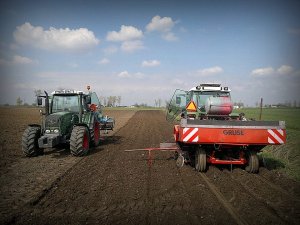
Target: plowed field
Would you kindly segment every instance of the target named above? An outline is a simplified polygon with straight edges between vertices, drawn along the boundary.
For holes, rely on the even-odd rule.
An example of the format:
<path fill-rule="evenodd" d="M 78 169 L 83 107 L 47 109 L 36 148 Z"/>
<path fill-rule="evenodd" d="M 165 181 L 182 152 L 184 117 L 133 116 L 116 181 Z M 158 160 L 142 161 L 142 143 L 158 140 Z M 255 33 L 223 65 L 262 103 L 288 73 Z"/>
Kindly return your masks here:
<path fill-rule="evenodd" d="M 101 145 L 92 151 L 88 156 L 81 158 L 73 158 L 65 151 L 49 151 L 45 155 L 34 158 L 23 158 L 20 153 L 20 140 L 23 128 L 33 118 L 29 117 L 3 129 L 3 113 L 1 113 L 1 156 L 5 155 L 1 160 L 1 188 L 0 221 L 5 224 L 300 224 L 300 184 L 276 172 L 260 167 L 260 174 L 249 174 L 236 167 L 232 172 L 226 167 L 218 168 L 211 166 L 206 174 L 198 173 L 188 165 L 181 168 L 176 167 L 172 152 L 156 152 L 152 155 L 154 159 L 151 167 L 147 163 L 148 153 L 143 151 L 127 152 L 123 150 L 152 147 L 158 147 L 161 142 L 172 140 L 172 126 L 166 122 L 162 111 L 139 111 L 130 115 L 123 119 L 122 127 L 110 136 L 105 137 Z M 118 111 L 115 116 L 117 120 L 123 116 L 129 111 Z M 9 145 L 11 150 L 12 154 L 7 151 Z"/>

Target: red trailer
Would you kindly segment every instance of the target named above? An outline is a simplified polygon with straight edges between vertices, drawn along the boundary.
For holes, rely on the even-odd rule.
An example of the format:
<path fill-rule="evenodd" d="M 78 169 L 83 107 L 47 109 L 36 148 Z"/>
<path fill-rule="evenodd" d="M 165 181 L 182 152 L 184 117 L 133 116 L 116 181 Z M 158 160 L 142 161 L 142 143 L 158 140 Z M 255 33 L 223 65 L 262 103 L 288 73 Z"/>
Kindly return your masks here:
<path fill-rule="evenodd" d="M 259 169 L 259 162 L 257 154 L 267 145 L 280 145 L 286 143 L 286 130 L 284 121 L 258 121 L 246 119 L 243 113 L 239 114 L 232 113 L 233 107 L 230 95 L 230 89 L 227 87 L 223 87 L 219 84 L 201 84 L 193 88 L 189 91 L 176 90 L 169 104 L 167 118 L 169 120 L 177 120 L 181 122 L 174 126 L 174 138 L 180 149 L 177 153 L 177 165 L 182 165 L 186 162 L 192 162 L 195 166 L 196 170 L 202 172 L 206 171 L 208 164 L 224 164 L 245 166 L 246 170 L 251 173 L 257 173 Z"/>

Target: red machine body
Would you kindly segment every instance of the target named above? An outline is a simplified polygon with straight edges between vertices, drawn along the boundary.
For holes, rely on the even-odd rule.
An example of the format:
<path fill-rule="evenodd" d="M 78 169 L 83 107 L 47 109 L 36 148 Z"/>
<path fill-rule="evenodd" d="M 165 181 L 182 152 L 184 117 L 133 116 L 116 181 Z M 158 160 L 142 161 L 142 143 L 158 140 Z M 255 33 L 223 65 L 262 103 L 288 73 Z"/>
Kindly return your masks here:
<path fill-rule="evenodd" d="M 179 90 L 175 91 L 168 110 L 168 119 L 176 119 L 181 122 L 174 126 L 174 138 L 180 149 L 180 157 L 182 157 L 187 161 L 193 161 L 197 170 L 202 172 L 206 171 L 209 164 L 222 164 L 241 165 L 246 167 L 246 170 L 252 173 L 257 173 L 259 169 L 259 161 L 257 155 L 266 145 L 280 145 L 286 143 L 286 130 L 284 121 L 259 121 L 247 120 L 243 114 L 237 115 L 231 113 L 233 109 L 233 105 L 230 98 L 230 90 L 226 87 L 216 84 L 203 84 L 186 92 Z"/>

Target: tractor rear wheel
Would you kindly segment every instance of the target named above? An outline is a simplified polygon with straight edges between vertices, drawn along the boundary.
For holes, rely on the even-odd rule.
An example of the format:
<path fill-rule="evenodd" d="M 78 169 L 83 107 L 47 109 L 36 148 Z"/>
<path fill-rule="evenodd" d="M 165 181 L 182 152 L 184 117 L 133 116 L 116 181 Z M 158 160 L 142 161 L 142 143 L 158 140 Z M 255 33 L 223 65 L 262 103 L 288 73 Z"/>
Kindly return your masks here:
<path fill-rule="evenodd" d="M 207 165 L 206 164 L 206 154 L 205 150 L 199 147 L 196 151 L 195 156 L 195 167 L 196 171 L 201 172 L 205 172 L 206 170 Z"/>
<path fill-rule="evenodd" d="M 87 154 L 89 150 L 89 146 L 90 138 L 88 128 L 84 126 L 75 126 L 72 131 L 70 139 L 70 150 L 72 155 L 75 156 L 83 156 Z"/>
<path fill-rule="evenodd" d="M 39 148 L 38 143 L 38 139 L 41 135 L 41 130 L 40 126 L 31 126 L 27 127 L 23 134 L 22 139 L 22 150 L 25 155 L 25 156 L 30 157 L 40 155 L 38 154 L 42 153 L 42 149 Z"/>
<path fill-rule="evenodd" d="M 250 151 L 248 157 L 248 164 L 245 169 L 246 169 L 247 172 L 252 173 L 258 173 L 259 169 L 259 160 L 257 154 L 258 153 L 254 151 Z"/>
<path fill-rule="evenodd" d="M 94 147 L 95 145 L 95 147 L 99 145 L 100 141 L 100 126 L 99 122 L 95 121 L 94 124 L 93 129 L 91 131 L 91 140 Z"/>

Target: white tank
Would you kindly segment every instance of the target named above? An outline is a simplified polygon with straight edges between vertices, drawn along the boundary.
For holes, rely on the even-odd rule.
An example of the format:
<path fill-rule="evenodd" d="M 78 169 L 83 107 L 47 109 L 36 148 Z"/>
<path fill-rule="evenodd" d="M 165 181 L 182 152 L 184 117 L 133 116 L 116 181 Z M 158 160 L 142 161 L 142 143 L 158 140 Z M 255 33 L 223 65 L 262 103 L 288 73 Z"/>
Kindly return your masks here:
<path fill-rule="evenodd" d="M 233 108 L 233 104 L 231 101 L 230 97 L 226 96 L 222 97 L 216 97 L 210 96 L 206 101 L 205 106 L 205 110 L 207 114 L 214 115 L 228 115 L 232 112 Z"/>

